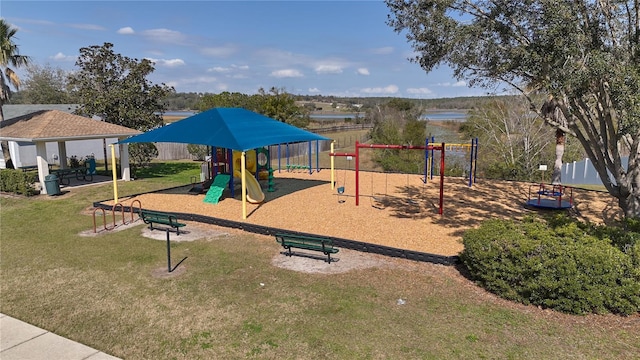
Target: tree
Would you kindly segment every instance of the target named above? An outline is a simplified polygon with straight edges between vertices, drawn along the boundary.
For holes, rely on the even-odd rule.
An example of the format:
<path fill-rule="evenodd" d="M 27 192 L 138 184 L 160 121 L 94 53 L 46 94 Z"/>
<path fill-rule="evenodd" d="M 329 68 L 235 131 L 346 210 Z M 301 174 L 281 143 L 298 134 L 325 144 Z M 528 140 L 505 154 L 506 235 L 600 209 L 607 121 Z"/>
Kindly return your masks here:
<path fill-rule="evenodd" d="M 9 100 L 11 93 L 10 84 L 18 91 L 20 84 L 20 79 L 14 70 L 8 66 L 17 67 L 27 66 L 31 61 L 28 56 L 20 55 L 18 46 L 13 42 L 18 29 L 13 27 L 3 19 L 0 18 L 0 121 L 4 121 L 4 116 L 2 108 L 5 102 Z M 10 165 L 10 154 L 8 148 L 8 142 L 2 141 L 0 144 L 6 164 Z"/>
<path fill-rule="evenodd" d="M 69 82 L 79 101 L 79 107 L 74 112 L 79 115 L 100 117 L 103 121 L 143 131 L 163 125 L 162 115 L 166 109 L 162 101 L 169 94 L 174 92 L 174 88 L 164 85 L 154 85 L 145 78 L 155 70 L 151 61 L 144 59 L 140 61 L 117 54 L 113 50 L 113 44 L 105 43 L 101 46 L 82 47 L 76 63 L 80 70 L 70 75 Z M 105 142 L 104 149 L 105 170 L 109 169 Z"/>
<path fill-rule="evenodd" d="M 205 95 L 198 104 L 198 110 L 203 111 L 217 107 L 237 107 L 246 109 L 295 126 L 303 128 L 307 126 L 310 122 L 309 111 L 303 107 L 296 105 L 295 98 L 283 89 L 272 87 L 268 92 L 261 87 L 256 94 L 251 96 L 236 92 L 232 93 L 228 92 L 223 92 L 219 94 Z"/>
<path fill-rule="evenodd" d="M 264 115 L 288 124 L 302 128 L 307 127 L 310 121 L 309 112 L 302 107 L 296 105 L 294 97 L 283 89 L 271 87 L 268 92 L 261 88 L 258 91 L 259 112 Z"/>
<path fill-rule="evenodd" d="M 205 111 L 212 108 L 221 107 L 235 107 L 242 108 L 253 111 L 258 111 L 256 101 L 253 97 L 246 94 L 236 92 L 232 93 L 226 91 L 218 94 L 207 94 L 201 98 L 197 106 L 200 111 Z"/>
<path fill-rule="evenodd" d="M 406 145 L 424 145 L 426 137 L 426 122 L 418 119 L 422 112 L 421 108 L 406 100 L 394 98 L 370 110 L 367 115 L 374 125 L 370 133 L 372 141 L 377 144 Z M 393 171 L 411 173 L 416 173 L 424 169 L 424 152 L 397 150 L 379 150 L 375 149 L 373 159 L 386 171 Z"/>
<path fill-rule="evenodd" d="M 469 80 L 469 84 L 492 89 L 503 83 L 524 95 L 534 111 L 556 130 L 560 143 L 564 134 L 575 136 L 587 153 L 609 193 L 616 198 L 626 217 L 640 217 L 640 4 L 637 0 L 621 1 L 595 1 L 580 0 L 569 2 L 542 0 L 496 0 L 489 2 L 465 0 L 385 0 L 391 12 L 388 24 L 398 32 L 406 31 L 406 36 L 418 55 L 412 59 L 428 72 L 442 63 L 452 68 L 456 78 Z M 626 170 L 622 164 L 622 157 L 628 153 L 630 159 Z M 542 105 L 537 94 L 549 95 L 549 100 Z"/>
<path fill-rule="evenodd" d="M 478 162 L 486 177 L 507 179 L 532 181 L 540 178 L 539 164 L 547 164 L 552 160 L 551 149 L 553 142 L 553 138 L 549 136 L 548 129 L 543 120 L 532 111 L 526 99 L 522 96 L 510 96 L 508 97 L 493 97 L 492 101 L 483 103 L 478 107 L 470 111 L 467 121 L 461 125 L 461 130 L 468 138 L 478 138 L 481 145 Z M 568 150 L 573 159 L 578 157 L 577 143 L 572 143 Z"/>
<path fill-rule="evenodd" d="M 26 104 L 69 104 L 74 102 L 72 99 L 67 86 L 68 74 L 60 68 L 53 68 L 48 64 L 44 66 L 34 65 L 27 67 L 26 76 L 23 82 L 23 89 L 21 92 L 22 98 L 22 102 Z"/>
<path fill-rule="evenodd" d="M 98 116 L 107 122 L 143 131 L 162 125 L 162 115 L 166 109 L 163 101 L 174 89 L 163 84 L 156 86 L 145 78 L 155 70 L 151 61 L 146 59 L 140 60 L 127 57 L 114 53 L 112 43 L 105 43 L 101 46 L 92 46 L 80 48 L 80 55 L 76 63 L 80 70 L 70 75 L 69 83 L 78 96 L 80 106 L 75 112 L 81 115 Z"/>
<path fill-rule="evenodd" d="M 156 146 L 152 143 L 134 143 L 129 145 L 130 156 L 131 162 L 131 168 L 132 176 L 136 177 L 135 176 L 139 168 L 146 167 L 150 165 L 151 160 L 158 156 L 158 151 Z"/>

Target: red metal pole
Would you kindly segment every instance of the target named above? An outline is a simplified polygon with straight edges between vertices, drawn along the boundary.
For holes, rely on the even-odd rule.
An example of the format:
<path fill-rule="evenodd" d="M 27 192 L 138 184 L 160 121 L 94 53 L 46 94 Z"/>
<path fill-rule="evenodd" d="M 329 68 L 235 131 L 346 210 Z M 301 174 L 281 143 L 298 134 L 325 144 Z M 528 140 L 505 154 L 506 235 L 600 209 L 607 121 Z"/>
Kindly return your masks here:
<path fill-rule="evenodd" d="M 445 144 L 443 141 L 441 149 L 440 180 L 440 191 L 439 210 L 439 214 L 443 216 L 443 198 L 444 182 L 445 160 Z"/>
<path fill-rule="evenodd" d="M 359 149 L 360 145 L 358 140 L 356 140 L 355 145 L 355 179 L 356 183 L 355 186 L 356 206 L 359 206 Z"/>

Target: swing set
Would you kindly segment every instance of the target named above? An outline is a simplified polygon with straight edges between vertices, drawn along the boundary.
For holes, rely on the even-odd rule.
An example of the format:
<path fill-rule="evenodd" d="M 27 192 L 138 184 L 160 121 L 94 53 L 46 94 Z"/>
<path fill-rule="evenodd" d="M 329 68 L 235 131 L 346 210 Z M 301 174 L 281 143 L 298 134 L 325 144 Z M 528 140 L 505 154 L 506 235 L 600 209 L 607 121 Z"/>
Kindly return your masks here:
<path fill-rule="evenodd" d="M 476 180 L 477 156 L 478 152 L 478 138 L 474 138 L 468 143 L 446 143 L 445 146 L 448 153 L 454 152 L 455 153 L 464 153 L 469 155 L 468 187 L 472 187 Z M 427 153 L 425 167 L 425 176 L 423 180 L 426 184 L 428 178 L 433 180 L 434 166 L 435 161 L 434 154 L 433 150 Z M 431 136 L 431 143 L 435 143 L 435 138 Z M 427 138 L 427 146 L 429 145 L 429 141 Z"/>
<path fill-rule="evenodd" d="M 332 190 L 335 189 L 335 157 L 346 157 L 349 162 L 352 157 L 355 161 L 355 192 L 356 206 L 359 206 L 359 199 L 360 195 L 359 190 L 359 152 L 361 148 L 386 149 L 417 150 L 421 150 L 425 151 L 425 160 L 428 156 L 428 152 L 431 151 L 438 150 L 441 152 L 440 161 L 440 176 L 439 215 L 443 214 L 444 173 L 445 167 L 445 143 L 438 145 L 429 145 L 425 142 L 425 146 L 401 145 L 369 144 L 362 144 L 358 141 L 355 142 L 355 153 L 336 153 L 334 150 L 334 142 L 331 143 L 330 153 L 331 167 L 331 182 Z M 344 194 L 345 188 L 343 179 L 343 185 L 338 187 L 337 191 L 339 195 Z M 346 178 L 346 169 L 345 167 L 344 178 Z M 425 181 L 426 179 L 426 172 L 425 174 Z"/>

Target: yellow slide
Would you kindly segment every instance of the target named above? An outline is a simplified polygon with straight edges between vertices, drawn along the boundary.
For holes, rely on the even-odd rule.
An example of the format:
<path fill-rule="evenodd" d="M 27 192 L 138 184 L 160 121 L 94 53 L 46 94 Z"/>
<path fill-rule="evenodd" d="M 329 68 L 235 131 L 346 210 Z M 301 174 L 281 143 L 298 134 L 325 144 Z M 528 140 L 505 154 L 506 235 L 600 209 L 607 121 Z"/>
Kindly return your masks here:
<path fill-rule="evenodd" d="M 247 201 L 251 203 L 259 203 L 264 202 L 265 196 L 258 181 L 254 177 L 257 168 L 256 161 L 256 155 L 255 150 L 250 150 L 246 152 L 246 168 L 247 172 L 246 176 L 247 196 Z M 240 179 L 241 179 L 241 151 L 233 151 L 233 161 L 234 177 Z"/>
<path fill-rule="evenodd" d="M 256 204 L 261 203 L 265 200 L 265 195 L 261 188 L 260 184 L 250 172 L 247 172 L 246 177 L 247 197 L 247 201 Z M 234 177 L 241 179 L 241 172 L 234 169 Z"/>

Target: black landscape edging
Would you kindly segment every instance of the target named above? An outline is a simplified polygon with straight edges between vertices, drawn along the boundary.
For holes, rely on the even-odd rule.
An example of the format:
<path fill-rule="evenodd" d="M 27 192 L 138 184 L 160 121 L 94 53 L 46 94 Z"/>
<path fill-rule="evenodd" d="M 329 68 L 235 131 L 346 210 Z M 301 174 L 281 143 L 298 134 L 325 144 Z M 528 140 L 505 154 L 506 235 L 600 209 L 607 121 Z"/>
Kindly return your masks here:
<path fill-rule="evenodd" d="M 193 221 L 225 227 L 239 229 L 247 232 L 265 235 L 273 236 L 277 233 L 287 233 L 308 236 L 323 237 L 333 240 L 334 244 L 338 247 L 369 253 L 373 253 L 391 257 L 402 258 L 415 261 L 426 262 L 450 266 L 457 264 L 459 261 L 459 256 L 447 256 L 402 249 L 369 243 L 315 234 L 301 232 L 229 220 L 195 214 L 171 212 L 183 220 Z M 99 202 L 93 202 L 94 208 L 101 208 L 107 210 L 111 210 L 113 206 L 106 205 Z M 124 207 L 124 212 L 131 212 L 131 207 Z"/>

